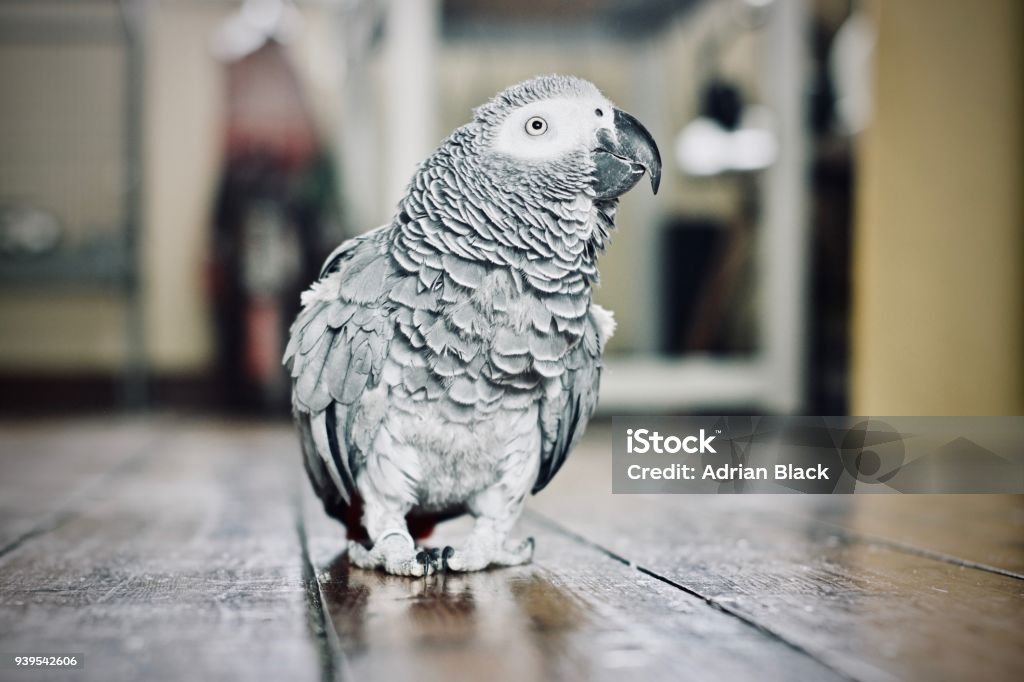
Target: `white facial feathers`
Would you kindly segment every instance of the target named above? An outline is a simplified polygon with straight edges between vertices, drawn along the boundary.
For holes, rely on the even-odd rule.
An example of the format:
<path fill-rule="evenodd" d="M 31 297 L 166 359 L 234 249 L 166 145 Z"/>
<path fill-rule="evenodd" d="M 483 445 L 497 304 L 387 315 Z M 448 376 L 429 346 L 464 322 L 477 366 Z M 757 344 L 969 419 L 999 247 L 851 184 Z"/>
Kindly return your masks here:
<path fill-rule="evenodd" d="M 597 96 L 580 97 L 557 97 L 523 105 L 510 113 L 502 123 L 492 142 L 493 151 L 518 159 L 540 161 L 557 159 L 572 151 L 583 149 L 590 150 L 595 145 L 597 131 L 602 128 L 613 130 L 613 106 L 607 99 Z"/>

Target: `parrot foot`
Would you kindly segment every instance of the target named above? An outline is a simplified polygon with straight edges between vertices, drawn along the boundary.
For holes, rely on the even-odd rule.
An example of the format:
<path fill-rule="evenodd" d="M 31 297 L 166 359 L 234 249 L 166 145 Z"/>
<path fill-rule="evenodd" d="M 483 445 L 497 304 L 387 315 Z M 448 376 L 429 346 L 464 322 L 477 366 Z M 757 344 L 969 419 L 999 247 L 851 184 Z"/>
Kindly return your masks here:
<path fill-rule="evenodd" d="M 374 544 L 372 548 L 368 549 L 358 542 L 350 541 L 348 545 L 348 553 L 350 562 L 357 567 L 370 570 L 381 569 L 392 575 L 413 576 L 417 577 L 426 575 L 435 561 L 430 554 L 431 550 L 418 550 L 408 542 L 407 538 L 396 535 L 391 535 Z"/>
<path fill-rule="evenodd" d="M 431 571 L 436 573 L 439 569 L 440 564 L 442 560 L 442 551 L 438 548 L 423 548 L 417 554 L 417 561 L 424 565 L 425 575 L 429 575 Z"/>
<path fill-rule="evenodd" d="M 468 572 L 482 570 L 490 566 L 516 566 L 528 563 L 532 560 L 535 546 L 535 540 L 531 537 L 517 544 L 510 541 L 506 542 L 500 547 L 482 547 L 471 542 L 461 549 L 457 550 L 450 546 L 446 546 L 440 553 L 441 561 L 441 570 L 445 571 Z"/>

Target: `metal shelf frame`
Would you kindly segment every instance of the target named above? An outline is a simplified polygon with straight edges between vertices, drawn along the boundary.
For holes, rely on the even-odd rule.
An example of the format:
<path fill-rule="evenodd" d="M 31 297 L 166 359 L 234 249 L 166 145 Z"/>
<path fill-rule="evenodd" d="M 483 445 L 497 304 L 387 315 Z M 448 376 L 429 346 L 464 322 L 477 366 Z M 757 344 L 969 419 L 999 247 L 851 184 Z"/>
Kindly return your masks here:
<path fill-rule="evenodd" d="M 0 285 L 11 288 L 24 287 L 56 289 L 75 287 L 111 289 L 122 295 L 125 307 L 125 360 L 120 383 L 121 403 L 126 408 L 138 408 L 146 403 L 146 367 L 140 245 L 143 231 L 142 193 L 143 181 L 142 140 L 143 112 L 144 29 L 145 2 L 137 0 L 2 0 L 0 12 L 14 10 L 0 25 L 0 46 L 28 45 L 61 48 L 88 45 L 109 45 L 119 47 L 123 55 L 121 111 L 123 119 L 121 171 L 124 179 L 119 223 L 105 226 L 102 235 L 78 247 L 61 249 L 33 258 L 0 258 Z M 113 10 L 111 18 L 68 16 L 59 9 L 109 7 Z"/>

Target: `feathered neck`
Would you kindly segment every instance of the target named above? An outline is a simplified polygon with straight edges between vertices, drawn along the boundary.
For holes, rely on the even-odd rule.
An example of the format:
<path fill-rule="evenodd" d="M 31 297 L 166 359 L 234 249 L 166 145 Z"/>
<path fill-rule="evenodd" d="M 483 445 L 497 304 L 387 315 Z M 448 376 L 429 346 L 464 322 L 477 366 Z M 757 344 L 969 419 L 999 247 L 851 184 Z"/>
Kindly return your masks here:
<path fill-rule="evenodd" d="M 532 174 L 517 171 L 508 160 L 480 153 L 472 123 L 456 131 L 417 171 L 394 219 L 392 242 L 400 262 L 436 268 L 442 254 L 450 254 L 463 259 L 508 267 L 521 274 L 533 289 L 547 293 L 579 292 L 599 280 L 596 261 L 608 242 L 618 201 L 596 202 L 589 190 L 589 160 L 568 159 Z"/>

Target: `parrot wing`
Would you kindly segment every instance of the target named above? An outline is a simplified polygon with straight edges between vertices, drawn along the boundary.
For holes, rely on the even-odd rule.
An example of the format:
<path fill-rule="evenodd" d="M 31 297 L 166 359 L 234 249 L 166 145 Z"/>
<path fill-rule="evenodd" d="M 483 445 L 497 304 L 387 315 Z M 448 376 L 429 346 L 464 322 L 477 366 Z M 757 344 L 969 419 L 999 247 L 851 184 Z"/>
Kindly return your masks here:
<path fill-rule="evenodd" d="M 581 437 L 597 405 L 601 370 L 601 354 L 607 340 L 614 330 L 614 321 L 611 313 L 596 305 L 592 305 L 588 315 L 583 337 L 567 358 L 566 371 L 561 375 L 561 389 L 547 393 L 540 405 L 540 416 L 542 435 L 542 446 L 540 466 L 537 480 L 532 491 L 535 495 L 546 486 L 558 471 Z"/>
<path fill-rule="evenodd" d="M 396 278 L 395 267 L 387 251 L 387 230 L 380 228 L 346 243 L 329 257 L 323 268 L 321 278 L 303 296 L 303 308 L 292 327 L 284 359 L 293 381 L 293 407 L 301 427 L 306 467 L 326 507 L 340 500 L 350 505 L 356 476 L 362 468 L 361 456 L 376 430 L 346 428 L 360 416 L 361 398 L 379 384 L 393 333 L 393 325 L 389 319 L 390 307 L 383 303 Z"/>

